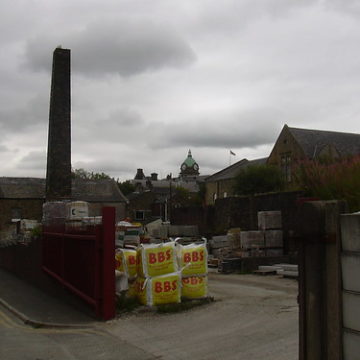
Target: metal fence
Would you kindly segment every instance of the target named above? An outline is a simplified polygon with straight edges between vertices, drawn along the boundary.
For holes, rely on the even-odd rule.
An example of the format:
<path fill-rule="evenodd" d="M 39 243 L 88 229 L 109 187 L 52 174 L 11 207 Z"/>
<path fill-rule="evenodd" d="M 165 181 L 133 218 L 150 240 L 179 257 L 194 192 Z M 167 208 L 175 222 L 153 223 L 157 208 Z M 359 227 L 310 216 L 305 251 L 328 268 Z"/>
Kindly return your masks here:
<path fill-rule="evenodd" d="M 113 318 L 115 314 L 115 262 L 114 257 L 115 247 L 115 208 L 109 207 L 104 207 L 102 213 L 102 224 L 89 226 L 80 229 L 72 228 L 65 228 L 65 225 L 48 225 L 43 228 L 42 268 L 45 272 L 61 283 L 61 284 L 94 308 L 97 317 L 106 320 Z"/>

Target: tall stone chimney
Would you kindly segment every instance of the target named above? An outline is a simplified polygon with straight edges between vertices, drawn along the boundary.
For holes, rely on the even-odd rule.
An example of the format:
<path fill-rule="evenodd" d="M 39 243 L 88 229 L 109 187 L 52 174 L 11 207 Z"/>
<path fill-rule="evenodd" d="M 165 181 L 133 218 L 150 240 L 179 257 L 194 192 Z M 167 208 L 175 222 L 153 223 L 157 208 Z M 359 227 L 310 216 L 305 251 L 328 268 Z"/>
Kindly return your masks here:
<path fill-rule="evenodd" d="M 141 168 L 137 169 L 137 172 L 134 179 L 137 180 L 144 180 L 145 178 L 145 176 L 143 172 L 143 169 L 139 169 Z"/>
<path fill-rule="evenodd" d="M 52 76 L 50 102 L 48 143 L 46 185 L 46 200 L 49 201 L 71 199 L 71 111 L 70 64 L 70 49 L 55 48 L 53 55 Z"/>

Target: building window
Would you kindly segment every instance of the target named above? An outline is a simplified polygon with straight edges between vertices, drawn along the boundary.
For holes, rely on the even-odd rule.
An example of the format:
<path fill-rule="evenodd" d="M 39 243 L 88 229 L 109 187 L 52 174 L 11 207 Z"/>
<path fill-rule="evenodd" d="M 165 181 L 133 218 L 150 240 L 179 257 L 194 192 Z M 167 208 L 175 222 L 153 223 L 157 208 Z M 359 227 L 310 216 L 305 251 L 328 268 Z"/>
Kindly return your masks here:
<path fill-rule="evenodd" d="M 217 198 L 217 193 L 214 193 L 213 196 L 213 201 L 214 203 Z"/>
<path fill-rule="evenodd" d="M 136 213 L 135 214 L 134 219 L 137 220 L 144 220 L 145 218 L 145 211 L 143 210 L 138 210 L 134 212 Z"/>
<path fill-rule="evenodd" d="M 226 198 L 227 198 L 227 192 L 224 192 L 223 197 Z"/>
<path fill-rule="evenodd" d="M 286 182 L 290 182 L 292 181 L 291 166 L 291 154 L 284 154 L 282 155 L 281 156 L 281 167 L 282 173 Z"/>
<path fill-rule="evenodd" d="M 12 208 L 11 211 L 11 219 L 21 219 L 22 217 L 22 213 L 21 208 Z"/>

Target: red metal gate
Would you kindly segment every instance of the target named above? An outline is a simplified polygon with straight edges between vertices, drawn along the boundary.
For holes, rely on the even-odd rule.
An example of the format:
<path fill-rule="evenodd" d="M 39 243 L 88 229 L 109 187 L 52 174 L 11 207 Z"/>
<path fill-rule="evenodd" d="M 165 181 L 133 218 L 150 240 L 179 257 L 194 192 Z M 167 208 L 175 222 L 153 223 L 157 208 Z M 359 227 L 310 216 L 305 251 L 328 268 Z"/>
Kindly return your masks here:
<path fill-rule="evenodd" d="M 85 229 L 81 229 L 77 230 L 76 228 L 66 229 L 64 225 L 56 226 L 54 225 L 44 226 L 43 233 L 43 252 L 42 269 L 48 274 L 57 280 L 64 286 L 95 308 L 96 316 L 105 320 L 109 320 L 115 316 L 115 261 L 114 257 L 115 247 L 115 208 L 111 207 L 104 207 L 102 213 L 102 225 L 97 225 L 89 226 Z"/>

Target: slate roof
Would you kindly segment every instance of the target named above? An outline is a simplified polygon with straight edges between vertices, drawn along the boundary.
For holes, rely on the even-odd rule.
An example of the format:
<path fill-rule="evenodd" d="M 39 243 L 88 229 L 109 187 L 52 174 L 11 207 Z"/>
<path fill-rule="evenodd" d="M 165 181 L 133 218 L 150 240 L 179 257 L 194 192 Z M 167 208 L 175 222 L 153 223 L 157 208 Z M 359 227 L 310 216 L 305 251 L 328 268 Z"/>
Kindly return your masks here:
<path fill-rule="evenodd" d="M 168 194 L 170 191 L 170 184 L 169 180 L 159 180 L 153 181 L 149 180 L 131 180 L 132 185 L 140 184 L 145 189 L 147 189 L 147 185 L 149 181 L 150 181 L 152 187 L 151 190 L 152 191 L 157 194 Z M 195 181 L 197 180 L 191 181 L 184 181 L 180 179 L 175 180 L 177 181 L 172 181 L 172 187 L 173 191 L 177 187 L 182 187 L 186 189 L 191 192 L 195 192 L 199 191 L 199 187 L 197 182 Z"/>
<path fill-rule="evenodd" d="M 89 180 L 77 179 L 72 181 L 72 200 L 79 200 L 91 202 L 127 202 L 127 200 L 118 187 L 115 181 L 111 180 Z M 11 199 L 45 199 L 45 192 L 46 180 L 39 178 L 0 177 L 0 198 Z"/>
<path fill-rule="evenodd" d="M 205 182 L 213 182 L 223 180 L 233 179 L 239 172 L 241 170 L 251 165 L 261 165 L 266 164 L 267 158 L 266 156 L 266 158 L 262 158 L 256 159 L 250 161 L 246 159 L 243 159 L 224 169 L 206 178 Z"/>
<path fill-rule="evenodd" d="M 360 134 L 317 130 L 303 129 L 288 127 L 288 129 L 303 150 L 306 156 L 313 159 L 319 151 L 320 152 L 326 145 L 333 145 L 342 156 L 360 154 Z"/>

